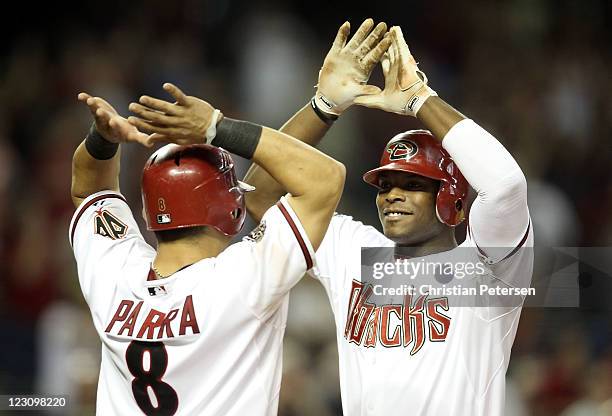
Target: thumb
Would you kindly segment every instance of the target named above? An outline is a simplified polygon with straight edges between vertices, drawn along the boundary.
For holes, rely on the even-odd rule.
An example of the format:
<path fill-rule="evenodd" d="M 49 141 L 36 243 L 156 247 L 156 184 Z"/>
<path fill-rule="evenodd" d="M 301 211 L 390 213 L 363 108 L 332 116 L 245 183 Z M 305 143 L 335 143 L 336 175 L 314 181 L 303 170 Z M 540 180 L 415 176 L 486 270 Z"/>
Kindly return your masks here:
<path fill-rule="evenodd" d="M 115 126 L 110 124 L 113 119 L 112 114 L 105 110 L 100 108 L 96 108 L 94 112 L 95 118 L 96 118 L 96 122 L 99 122 L 103 124 L 108 123 L 110 127 L 114 128 Z"/>
<path fill-rule="evenodd" d="M 177 103 L 184 106 L 188 104 L 187 101 L 187 97 L 183 91 L 175 85 L 171 83 L 164 83 L 163 85 L 163 89 L 169 93 L 175 98 Z"/>
<path fill-rule="evenodd" d="M 166 135 L 158 133 L 154 133 L 150 135 L 149 135 L 144 144 L 148 147 L 151 147 L 155 144 L 161 142 L 170 142 L 169 138 Z"/>
<path fill-rule="evenodd" d="M 353 102 L 358 105 L 370 108 L 378 108 L 378 109 L 382 108 L 383 100 L 380 94 L 374 95 L 366 95 L 358 97 Z"/>
<path fill-rule="evenodd" d="M 383 72 L 384 77 L 387 78 L 389 74 L 390 70 L 391 64 L 389 53 L 385 53 L 382 58 L 381 60 L 381 64 Z"/>

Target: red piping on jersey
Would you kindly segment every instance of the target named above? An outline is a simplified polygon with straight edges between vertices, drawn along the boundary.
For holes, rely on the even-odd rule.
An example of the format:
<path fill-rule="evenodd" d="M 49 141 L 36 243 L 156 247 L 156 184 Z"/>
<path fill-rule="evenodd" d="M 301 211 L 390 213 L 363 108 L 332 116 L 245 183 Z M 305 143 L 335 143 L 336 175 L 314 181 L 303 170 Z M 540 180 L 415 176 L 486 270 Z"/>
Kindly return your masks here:
<path fill-rule="evenodd" d="M 96 197 L 92 199 L 83 206 L 81 208 L 76 216 L 74 221 L 72 227 L 70 235 L 70 244 L 72 245 L 77 224 L 80 218 L 87 208 L 93 204 L 103 199 L 117 198 L 123 201 L 127 204 L 126 199 L 122 195 L 114 194 L 104 194 Z"/>
<path fill-rule="evenodd" d="M 156 274 L 152 267 L 151 267 L 147 276 L 147 281 L 153 281 L 157 280 Z M 149 287 L 148 290 L 150 295 L 154 296 L 155 294 L 153 287 Z M 161 286 L 157 286 L 159 287 L 165 292 L 166 290 L 164 286 L 163 285 Z M 191 265 L 192 264 L 185 266 L 179 270 L 177 272 Z"/>
<path fill-rule="evenodd" d="M 293 232 L 299 244 L 305 259 L 306 263 L 307 270 L 310 270 L 313 266 L 313 261 L 309 252 L 306 244 L 302 236 L 299 231 L 297 226 L 293 220 L 293 219 L 287 210 L 279 200 L 276 205 L 280 210 L 287 221 Z"/>
<path fill-rule="evenodd" d="M 147 281 L 152 281 L 157 280 L 156 277 L 155 273 L 152 268 L 149 271 L 147 278 Z"/>
<path fill-rule="evenodd" d="M 531 226 L 530 219 L 528 223 L 527 229 L 522 239 L 514 249 L 503 258 L 504 259 L 499 260 L 500 262 L 505 260 L 509 258 L 515 254 L 523 245 L 526 241 L 528 237 Z M 478 245 L 474 240 L 477 249 L 482 256 L 484 257 L 488 257 Z M 471 237 L 471 229 L 468 222 L 467 231 L 469 236 L 470 235 Z"/>

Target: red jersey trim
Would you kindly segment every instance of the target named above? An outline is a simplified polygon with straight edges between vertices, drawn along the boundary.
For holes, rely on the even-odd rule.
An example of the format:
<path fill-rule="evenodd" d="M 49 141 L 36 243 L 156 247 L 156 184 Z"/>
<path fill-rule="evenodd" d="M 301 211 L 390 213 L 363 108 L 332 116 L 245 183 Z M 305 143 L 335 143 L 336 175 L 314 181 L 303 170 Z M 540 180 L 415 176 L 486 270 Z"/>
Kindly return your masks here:
<path fill-rule="evenodd" d="M 76 227 L 80 218 L 87 208 L 99 201 L 105 199 L 110 199 L 114 198 L 119 199 L 123 201 L 127 204 L 126 199 L 121 195 L 110 193 L 108 194 L 103 194 L 96 197 L 90 200 L 86 203 L 82 205 L 79 209 L 78 213 L 77 213 L 73 222 L 70 234 L 70 244 L 73 245 L 74 234 L 76 229 Z"/>
<path fill-rule="evenodd" d="M 152 281 L 156 280 L 156 276 L 154 271 L 151 267 L 147 276 L 147 281 Z"/>
<path fill-rule="evenodd" d="M 304 256 L 306 263 L 306 267 L 309 271 L 313 266 L 313 261 L 306 244 L 298 228 L 293 219 L 283 204 L 280 201 L 276 204 L 287 221 L 295 236 Z"/>
<path fill-rule="evenodd" d="M 516 247 L 503 258 L 498 261 L 499 262 L 503 261 L 513 256 L 524 244 L 528 238 L 531 227 L 531 220 L 529 219 L 528 225 L 525 233 L 523 237 Z M 482 257 L 488 257 L 475 241 L 474 242 L 478 251 Z M 472 237 L 471 228 L 468 222 L 467 228 L 467 232 L 470 237 Z"/>

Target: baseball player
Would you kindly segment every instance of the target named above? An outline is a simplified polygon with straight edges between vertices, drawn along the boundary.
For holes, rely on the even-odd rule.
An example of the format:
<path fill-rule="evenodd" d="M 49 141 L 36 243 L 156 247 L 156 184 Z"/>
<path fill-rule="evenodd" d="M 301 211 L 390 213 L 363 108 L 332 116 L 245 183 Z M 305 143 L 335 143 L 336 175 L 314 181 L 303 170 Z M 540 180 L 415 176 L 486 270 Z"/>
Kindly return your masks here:
<path fill-rule="evenodd" d="M 77 263 L 80 285 L 102 343 L 102 357 L 97 396 L 98 415 L 274 415 L 277 411 L 281 373 L 281 351 L 288 304 L 288 291 L 314 263 L 314 250 L 319 246 L 341 194 L 345 172 L 341 164 L 306 145 L 272 129 L 225 117 L 206 102 L 186 95 L 170 83 L 163 87 L 176 98 L 174 105 L 151 97 L 141 97 L 142 103 L 161 108 L 175 119 L 184 122 L 189 115 L 197 114 L 197 125 L 155 136 L 139 132 L 135 125 L 146 127 L 154 117 L 124 119 L 105 100 L 81 92 L 78 99 L 87 105 L 96 121 L 86 139 L 78 146 L 73 159 L 72 196 L 76 209 L 70 225 L 69 237 Z M 290 192 L 267 211 L 258 227 L 245 240 L 229 246 L 230 239 L 241 230 L 245 216 L 244 193 L 253 188 L 236 180 L 232 158 L 221 146 L 260 164 Z M 154 141 L 176 142 L 161 148 L 150 157 L 143 170 L 142 195 L 146 224 L 157 235 L 157 251 L 145 242 L 125 198 L 119 192 L 119 142 L 136 142 L 150 146 Z M 131 108 L 143 110 L 135 102 Z"/>
<path fill-rule="evenodd" d="M 527 203 L 526 180 L 515 160 L 493 136 L 438 97 L 417 65 L 398 27 L 392 28 L 386 36 L 391 39 L 391 46 L 381 60 L 385 81 L 384 90 L 366 84 L 373 66 L 369 59 L 372 47 L 383 35 L 383 26 L 367 19 L 348 42 L 349 23 L 342 25 L 320 72 L 317 92 L 310 105 L 299 111 L 281 130 L 315 146 L 334 121 L 353 103 L 418 118 L 428 129 L 404 132 L 391 139 L 383 150 L 380 166 L 363 175 L 365 181 L 377 188 L 376 204 L 384 234 L 347 216 L 335 215 L 316 255 L 316 266 L 308 272 L 323 284 L 330 300 L 336 323 L 342 400 L 344 415 L 501 415 L 504 404 L 505 376 L 524 298 L 518 303 L 505 305 L 500 297 L 488 305 L 453 306 L 448 296 L 434 296 L 418 293 L 397 297 L 389 305 L 375 302 L 375 288 L 362 274 L 360 251 L 364 247 L 391 247 L 414 260 L 429 258 L 467 258 L 484 265 L 484 274 L 465 278 L 508 289 L 528 287 L 531 279 L 533 235 Z M 254 164 L 245 178 L 258 189 L 247 197 L 247 209 L 257 219 L 285 189 Z M 468 237 L 461 245 L 456 242 L 453 228 L 465 220 L 468 183 L 478 193 L 469 213 Z"/>

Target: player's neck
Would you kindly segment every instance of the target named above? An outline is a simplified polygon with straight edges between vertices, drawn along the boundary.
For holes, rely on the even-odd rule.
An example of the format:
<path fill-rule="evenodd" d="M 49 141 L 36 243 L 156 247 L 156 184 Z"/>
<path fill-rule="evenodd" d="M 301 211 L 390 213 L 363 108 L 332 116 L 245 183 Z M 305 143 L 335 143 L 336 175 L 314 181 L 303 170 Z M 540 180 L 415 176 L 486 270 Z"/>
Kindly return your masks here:
<path fill-rule="evenodd" d="M 206 258 L 216 257 L 229 245 L 230 237 L 225 236 L 220 233 L 208 233 L 203 235 L 191 238 L 187 238 L 158 244 L 157 253 L 153 263 L 157 272 L 166 277 L 171 275 L 182 268 Z"/>
<path fill-rule="evenodd" d="M 453 229 L 449 229 L 438 234 L 427 240 L 416 243 L 407 243 L 397 242 L 396 251 L 403 256 L 416 257 L 420 257 L 429 255 L 450 250 L 458 246 L 456 241 Z"/>

